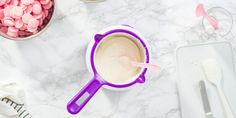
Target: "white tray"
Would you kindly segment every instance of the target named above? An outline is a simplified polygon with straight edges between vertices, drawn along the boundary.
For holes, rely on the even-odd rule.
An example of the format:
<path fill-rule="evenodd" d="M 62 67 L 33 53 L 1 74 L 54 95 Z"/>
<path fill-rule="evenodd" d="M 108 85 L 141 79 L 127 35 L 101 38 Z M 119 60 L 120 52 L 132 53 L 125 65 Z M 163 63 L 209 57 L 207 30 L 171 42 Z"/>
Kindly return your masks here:
<path fill-rule="evenodd" d="M 180 103 L 181 108 L 182 118 L 205 118 L 205 116 L 201 98 L 198 84 L 199 80 L 206 80 L 200 65 L 198 65 L 201 61 L 209 58 L 213 58 L 217 60 L 222 66 L 223 72 L 223 79 L 222 83 L 224 91 L 229 102 L 235 114 L 236 114 L 236 75 L 234 65 L 234 59 L 231 44 L 227 42 L 214 42 L 216 43 L 201 44 L 181 47 L 177 49 L 176 53 L 176 57 L 178 74 L 178 78 L 177 83 L 179 91 Z M 206 82 L 207 90 L 210 103 L 215 118 L 224 118 L 224 111 L 222 108 L 220 99 L 216 90 L 215 86 L 211 85 L 207 80 Z"/>

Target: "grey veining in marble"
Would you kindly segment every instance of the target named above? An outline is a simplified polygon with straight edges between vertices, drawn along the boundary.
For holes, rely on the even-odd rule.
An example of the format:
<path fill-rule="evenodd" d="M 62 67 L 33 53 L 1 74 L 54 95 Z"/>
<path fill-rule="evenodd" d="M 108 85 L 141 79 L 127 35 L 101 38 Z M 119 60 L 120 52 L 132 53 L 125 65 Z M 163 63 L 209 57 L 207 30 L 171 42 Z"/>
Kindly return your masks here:
<path fill-rule="evenodd" d="M 207 8 L 214 6 L 221 6 L 236 14 L 236 0 L 140 0 L 109 0 L 99 3 L 85 3 L 79 0 L 57 0 L 57 10 L 55 19 L 47 31 L 35 39 L 27 41 L 11 41 L 0 37 L 0 80 L 9 79 L 22 83 L 26 92 L 28 109 L 32 114 L 34 118 L 70 118 L 74 117 L 89 118 L 180 118 L 180 109 L 176 84 L 175 63 L 175 50 L 178 46 L 190 43 L 185 37 L 187 31 L 194 31 L 200 25 L 201 19 L 195 16 L 195 8 L 198 3 L 204 3 Z M 151 70 L 147 73 L 147 79 L 146 83 L 133 86 L 127 91 L 112 91 L 104 89 L 99 91 L 78 116 L 73 116 L 66 112 L 66 103 L 89 81 L 92 76 L 87 70 L 85 56 L 87 46 L 90 40 L 93 39 L 93 34 L 108 26 L 118 24 L 127 24 L 142 32 L 147 39 L 151 47 L 152 58 L 152 62 L 160 65 L 166 70 L 161 74 Z M 236 45 L 234 40 L 236 30 L 232 29 L 232 34 L 228 37 L 234 46 Z"/>

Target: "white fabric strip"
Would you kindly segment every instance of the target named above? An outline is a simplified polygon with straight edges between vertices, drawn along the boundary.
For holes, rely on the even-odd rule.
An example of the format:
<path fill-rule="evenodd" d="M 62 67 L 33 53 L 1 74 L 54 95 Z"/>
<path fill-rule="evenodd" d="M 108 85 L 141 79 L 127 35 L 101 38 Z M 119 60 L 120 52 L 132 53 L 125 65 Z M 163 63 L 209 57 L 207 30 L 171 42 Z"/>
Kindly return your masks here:
<path fill-rule="evenodd" d="M 5 107 L 12 107 L 10 108 L 15 110 L 13 111 L 9 111 L 13 113 L 13 116 L 15 116 L 15 118 L 32 118 L 32 117 L 27 111 L 24 105 L 25 104 L 18 104 L 11 100 L 7 98 L 2 98 L 4 99 L 0 99 L 0 102 L 6 104 L 7 106 Z"/>
<path fill-rule="evenodd" d="M 31 118 L 31 116 L 26 110 L 24 103 L 24 92 L 19 85 L 13 82 L 0 82 L 0 115 L 6 116 L 3 118 Z"/>

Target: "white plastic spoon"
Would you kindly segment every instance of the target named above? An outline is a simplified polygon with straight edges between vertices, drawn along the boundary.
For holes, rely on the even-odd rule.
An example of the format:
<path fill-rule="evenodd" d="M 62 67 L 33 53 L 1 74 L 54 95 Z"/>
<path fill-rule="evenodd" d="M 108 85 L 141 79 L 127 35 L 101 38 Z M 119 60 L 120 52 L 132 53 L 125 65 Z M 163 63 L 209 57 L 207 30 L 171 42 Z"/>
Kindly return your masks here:
<path fill-rule="evenodd" d="M 223 78 L 221 66 L 220 65 L 216 60 L 212 59 L 207 59 L 202 62 L 202 66 L 205 73 L 206 77 L 211 84 L 215 85 L 215 86 L 217 89 L 223 105 L 223 107 L 225 111 L 226 118 L 235 118 L 231 108 L 230 107 L 230 106 L 224 93 L 222 87 L 221 82 Z"/>

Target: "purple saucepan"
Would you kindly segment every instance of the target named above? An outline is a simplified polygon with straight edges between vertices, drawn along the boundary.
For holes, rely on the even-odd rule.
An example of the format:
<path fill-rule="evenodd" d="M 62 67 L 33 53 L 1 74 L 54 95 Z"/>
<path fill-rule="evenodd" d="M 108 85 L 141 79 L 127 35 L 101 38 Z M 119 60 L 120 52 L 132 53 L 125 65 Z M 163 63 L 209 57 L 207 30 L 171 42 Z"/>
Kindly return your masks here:
<path fill-rule="evenodd" d="M 96 51 L 97 48 L 104 37 L 115 34 L 116 33 L 123 34 L 131 36 L 138 42 L 142 49 L 145 56 L 145 63 L 149 63 L 149 53 L 147 44 L 140 34 L 135 30 L 132 28 L 128 26 L 114 26 L 106 29 L 99 33 L 94 36 L 94 42 L 90 50 L 91 50 L 89 60 L 90 58 L 90 65 L 92 69 L 94 75 L 91 81 L 77 94 L 75 96 L 68 104 L 67 107 L 68 112 L 72 113 L 70 114 L 75 114 L 79 113 L 82 109 L 95 94 L 101 87 L 105 85 L 114 88 L 125 88 L 130 86 L 136 83 L 144 83 L 145 81 L 145 74 L 147 70 L 146 68 L 143 68 L 139 74 L 135 77 L 126 83 L 118 84 L 111 83 L 107 81 L 102 77 L 101 77 L 97 71 L 95 66 L 94 59 Z"/>

